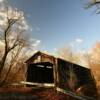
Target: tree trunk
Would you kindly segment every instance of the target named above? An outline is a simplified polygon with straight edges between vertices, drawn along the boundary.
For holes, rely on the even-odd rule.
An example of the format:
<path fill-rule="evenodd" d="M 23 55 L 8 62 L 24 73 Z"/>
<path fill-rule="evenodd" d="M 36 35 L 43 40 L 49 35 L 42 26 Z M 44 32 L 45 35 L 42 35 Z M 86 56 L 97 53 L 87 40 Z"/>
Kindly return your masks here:
<path fill-rule="evenodd" d="M 1 79 L 1 74 L 4 67 L 4 66 L 6 59 L 8 52 L 5 52 L 0 64 L 0 77 Z"/>

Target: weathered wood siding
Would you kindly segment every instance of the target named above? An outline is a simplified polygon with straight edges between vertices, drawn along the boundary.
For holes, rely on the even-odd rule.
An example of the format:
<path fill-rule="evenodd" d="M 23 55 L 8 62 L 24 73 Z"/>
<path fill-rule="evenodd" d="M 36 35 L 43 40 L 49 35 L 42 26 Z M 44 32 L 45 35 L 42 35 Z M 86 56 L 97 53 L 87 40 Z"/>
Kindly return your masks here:
<path fill-rule="evenodd" d="M 92 77 L 90 69 L 77 65 L 60 59 L 58 59 L 58 63 L 59 67 L 58 66 L 59 80 L 59 85 L 62 87 L 67 89 L 70 88 L 70 84 L 73 84 L 74 85 L 73 88 L 76 89 L 80 87 L 81 86 L 88 84 L 92 84 L 94 81 L 93 77 Z M 74 83 L 71 83 L 72 82 Z"/>

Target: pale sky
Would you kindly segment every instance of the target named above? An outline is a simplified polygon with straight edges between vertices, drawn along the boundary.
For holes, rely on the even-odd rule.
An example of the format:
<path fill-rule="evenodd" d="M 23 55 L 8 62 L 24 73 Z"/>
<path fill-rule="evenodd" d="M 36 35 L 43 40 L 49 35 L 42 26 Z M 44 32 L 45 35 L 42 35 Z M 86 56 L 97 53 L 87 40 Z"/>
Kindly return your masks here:
<path fill-rule="evenodd" d="M 58 48 L 69 45 L 69 44 L 73 44 L 73 48 L 79 50 L 77 49 L 88 50 L 96 43 L 94 42 L 100 41 L 100 14 L 98 14 L 98 15 L 94 13 L 95 8 L 89 9 L 88 10 L 84 9 L 85 3 L 81 1 L 87 1 L 85 0 L 8 0 L 8 1 L 10 5 L 19 9 L 25 12 L 26 19 L 31 29 L 32 38 L 36 39 L 39 41 L 40 45 L 39 49 L 42 50 L 50 52 L 54 52 L 55 48 Z M 0 0 L 0 2 L 2 1 L 4 0 Z"/>

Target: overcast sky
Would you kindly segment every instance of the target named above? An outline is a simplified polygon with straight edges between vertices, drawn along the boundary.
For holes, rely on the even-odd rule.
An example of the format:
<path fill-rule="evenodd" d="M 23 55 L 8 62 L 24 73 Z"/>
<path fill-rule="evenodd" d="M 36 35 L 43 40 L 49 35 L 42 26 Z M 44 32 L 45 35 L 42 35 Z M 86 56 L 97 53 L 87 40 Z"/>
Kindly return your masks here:
<path fill-rule="evenodd" d="M 41 41 L 39 50 L 45 50 L 50 52 L 54 52 L 54 50 L 61 47 L 66 46 L 70 43 L 73 47 L 74 48 L 78 50 L 82 49 L 87 50 L 91 48 L 95 43 L 96 41 L 100 41 L 100 14 L 96 15 L 94 12 L 95 8 L 93 9 L 87 9 L 89 10 L 84 9 L 85 3 L 80 1 L 87 1 L 85 0 L 8 0 L 9 4 L 25 12 L 26 18 L 31 28 L 31 33 L 33 38 L 38 40 Z M 3 1 L 4 0 L 0 0 L 1 1 Z"/>

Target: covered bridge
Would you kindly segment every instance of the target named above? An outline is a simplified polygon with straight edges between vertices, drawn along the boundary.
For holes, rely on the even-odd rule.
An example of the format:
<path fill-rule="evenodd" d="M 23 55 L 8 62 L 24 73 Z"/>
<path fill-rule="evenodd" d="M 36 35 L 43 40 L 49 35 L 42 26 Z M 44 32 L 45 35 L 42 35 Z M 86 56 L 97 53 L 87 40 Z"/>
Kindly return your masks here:
<path fill-rule="evenodd" d="M 69 90 L 76 90 L 80 87 L 89 84 L 87 85 L 92 84 L 95 88 L 95 83 L 94 78 L 92 74 L 90 69 L 70 62 L 59 58 L 57 58 L 53 56 L 43 53 L 39 51 L 37 52 L 30 58 L 26 61 L 27 67 L 28 67 L 27 70 L 27 82 L 45 83 L 54 83 L 56 88 L 57 87 L 63 88 Z"/>

